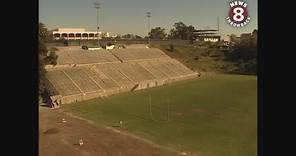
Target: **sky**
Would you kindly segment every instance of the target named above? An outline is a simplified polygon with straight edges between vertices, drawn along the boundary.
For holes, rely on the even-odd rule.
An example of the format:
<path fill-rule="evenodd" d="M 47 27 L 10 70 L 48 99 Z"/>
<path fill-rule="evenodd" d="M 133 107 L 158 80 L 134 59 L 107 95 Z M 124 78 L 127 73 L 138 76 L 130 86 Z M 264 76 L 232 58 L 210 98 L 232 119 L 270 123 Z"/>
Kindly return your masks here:
<path fill-rule="evenodd" d="M 104 32 L 109 32 L 112 34 L 125 34 L 130 33 L 145 36 L 148 31 L 146 12 L 151 12 L 150 24 L 151 28 L 158 27 L 165 28 L 167 33 L 173 28 L 173 24 L 180 21 L 187 25 L 191 25 L 198 29 L 212 28 L 217 29 L 217 18 L 219 15 L 220 23 L 220 33 L 225 34 L 234 34 L 239 35 L 242 33 L 248 33 L 257 28 L 257 0 L 243 0 L 248 3 L 248 11 L 251 18 L 250 22 L 242 28 L 235 28 L 228 24 L 225 18 L 227 17 L 230 8 L 229 4 L 230 0 L 39 0 L 39 22 L 44 23 L 49 30 L 57 28 L 84 28 L 87 30 L 95 30 L 97 21 L 97 13 L 93 3 L 97 1 L 102 5 L 99 11 L 99 22 L 100 30 Z"/>

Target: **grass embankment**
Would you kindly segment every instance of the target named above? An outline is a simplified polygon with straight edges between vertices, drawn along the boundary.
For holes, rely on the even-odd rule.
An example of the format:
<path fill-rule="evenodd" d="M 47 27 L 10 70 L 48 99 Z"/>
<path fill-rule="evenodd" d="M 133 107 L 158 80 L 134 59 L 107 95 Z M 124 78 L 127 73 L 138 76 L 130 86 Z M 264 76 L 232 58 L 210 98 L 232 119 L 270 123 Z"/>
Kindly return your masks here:
<path fill-rule="evenodd" d="M 234 64 L 233 62 L 227 61 L 226 60 L 224 55 L 228 52 L 227 50 L 223 50 L 216 48 L 202 48 L 196 45 L 174 45 L 174 51 L 170 51 L 170 45 L 160 45 L 154 44 L 153 47 L 158 48 L 165 52 L 166 54 L 175 59 L 176 59 L 181 62 L 189 68 L 195 71 L 207 72 L 222 73 L 228 73 L 230 69 Z"/>

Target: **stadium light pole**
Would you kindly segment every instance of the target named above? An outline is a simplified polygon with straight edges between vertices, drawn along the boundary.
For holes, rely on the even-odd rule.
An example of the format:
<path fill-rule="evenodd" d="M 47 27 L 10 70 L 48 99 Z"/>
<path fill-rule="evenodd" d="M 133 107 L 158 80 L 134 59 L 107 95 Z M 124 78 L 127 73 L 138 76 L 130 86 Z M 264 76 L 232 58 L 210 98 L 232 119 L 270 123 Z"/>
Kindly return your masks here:
<path fill-rule="evenodd" d="M 150 35 L 149 37 L 150 29 L 150 22 L 151 12 L 146 12 L 146 16 L 148 19 L 148 45 L 150 48 Z"/>
<path fill-rule="evenodd" d="M 97 22 L 96 26 L 97 34 L 98 45 L 100 45 L 99 38 L 99 27 L 98 23 L 99 19 L 99 13 L 100 3 L 99 2 L 95 2 L 94 5 L 95 9 L 96 7 L 97 13 Z"/>
<path fill-rule="evenodd" d="M 220 33 L 219 22 L 219 15 L 217 18 L 217 25 L 218 35 Z"/>

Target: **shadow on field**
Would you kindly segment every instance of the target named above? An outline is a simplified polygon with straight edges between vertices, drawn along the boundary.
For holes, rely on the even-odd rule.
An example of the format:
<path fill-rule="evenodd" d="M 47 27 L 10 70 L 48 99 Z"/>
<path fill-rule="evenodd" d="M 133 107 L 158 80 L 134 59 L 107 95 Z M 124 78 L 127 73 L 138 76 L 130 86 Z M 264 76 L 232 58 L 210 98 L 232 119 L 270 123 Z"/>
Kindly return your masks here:
<path fill-rule="evenodd" d="M 43 132 L 43 134 L 55 134 L 59 132 L 60 130 L 57 128 L 51 128 Z"/>

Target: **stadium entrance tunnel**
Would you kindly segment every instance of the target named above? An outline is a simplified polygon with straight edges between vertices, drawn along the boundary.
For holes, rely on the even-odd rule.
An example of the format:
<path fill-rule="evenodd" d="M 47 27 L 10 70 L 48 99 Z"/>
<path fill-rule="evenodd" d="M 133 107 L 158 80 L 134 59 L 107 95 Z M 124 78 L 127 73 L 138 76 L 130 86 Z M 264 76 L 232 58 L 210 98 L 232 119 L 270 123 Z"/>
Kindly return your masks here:
<path fill-rule="evenodd" d="M 62 99 L 61 101 L 62 97 L 61 95 L 53 95 L 55 96 L 50 96 L 50 101 L 53 109 L 54 108 L 59 108 L 62 103 Z"/>
<path fill-rule="evenodd" d="M 135 91 L 139 86 L 139 84 L 136 84 L 131 90 L 131 91 Z"/>

